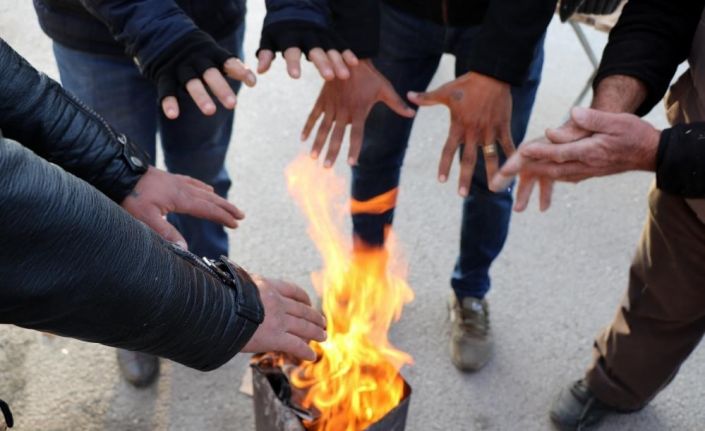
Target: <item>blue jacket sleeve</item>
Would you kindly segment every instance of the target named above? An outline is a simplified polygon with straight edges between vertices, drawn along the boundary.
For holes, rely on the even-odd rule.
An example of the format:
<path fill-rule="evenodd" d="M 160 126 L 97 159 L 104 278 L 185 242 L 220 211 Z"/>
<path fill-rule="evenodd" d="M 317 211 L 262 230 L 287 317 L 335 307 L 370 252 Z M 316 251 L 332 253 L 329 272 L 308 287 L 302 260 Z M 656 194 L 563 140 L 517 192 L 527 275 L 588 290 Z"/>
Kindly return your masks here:
<path fill-rule="evenodd" d="M 288 21 L 304 21 L 326 28 L 330 26 L 328 0 L 265 0 L 267 12 L 264 22 L 264 26 L 268 26 L 279 22 Z"/>
<path fill-rule="evenodd" d="M 190 32 L 199 30 L 192 20 L 174 1 L 168 0 L 157 1 L 151 0 L 80 0 L 84 7 L 106 25 L 115 39 L 124 45 L 127 54 L 133 57 L 142 70 L 146 69 L 165 49 L 173 44 Z"/>

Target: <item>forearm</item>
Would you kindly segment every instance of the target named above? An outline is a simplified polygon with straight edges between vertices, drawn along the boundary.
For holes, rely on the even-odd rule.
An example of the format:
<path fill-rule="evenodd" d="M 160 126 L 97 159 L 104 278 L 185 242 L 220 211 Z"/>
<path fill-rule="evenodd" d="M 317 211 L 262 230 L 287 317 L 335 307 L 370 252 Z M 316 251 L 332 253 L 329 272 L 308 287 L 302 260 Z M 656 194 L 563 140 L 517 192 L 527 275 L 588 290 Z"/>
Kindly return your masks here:
<path fill-rule="evenodd" d="M 243 297 L 254 288 L 239 290 L 227 286 L 186 256 L 181 256 L 149 228 L 135 220 L 87 184 L 48 163 L 16 144 L 0 139 L 0 257 L 0 322 L 122 348 L 142 351 L 165 357 L 197 369 L 208 370 L 222 365 L 240 350 L 254 333 L 259 315 L 250 313 L 252 307 L 244 309 Z"/>
<path fill-rule="evenodd" d="M 5 136 L 20 142 L 42 157 L 61 166 L 66 170 L 90 183 L 115 201 L 120 202 L 132 190 L 149 163 L 139 150 L 125 137 L 116 133 L 103 119 L 83 105 L 54 81 L 37 71 L 8 46 L 4 41 L 0 40 L 0 126 Z"/>
<path fill-rule="evenodd" d="M 594 87 L 600 86 L 603 80 L 615 75 L 630 76 L 642 82 L 647 91 L 640 105 L 630 111 L 644 116 L 664 95 L 679 64 L 685 60 L 690 52 L 693 37 L 703 9 L 703 2 L 687 0 L 638 0 L 627 3 L 615 28 L 610 32 L 609 41 L 604 51 L 601 63 L 594 82 Z"/>
<path fill-rule="evenodd" d="M 647 87 L 643 82 L 634 77 L 623 75 L 611 75 L 600 81 L 595 88 L 594 95 L 591 107 L 598 110 L 615 113 L 634 113 L 644 101 L 647 95 Z"/>

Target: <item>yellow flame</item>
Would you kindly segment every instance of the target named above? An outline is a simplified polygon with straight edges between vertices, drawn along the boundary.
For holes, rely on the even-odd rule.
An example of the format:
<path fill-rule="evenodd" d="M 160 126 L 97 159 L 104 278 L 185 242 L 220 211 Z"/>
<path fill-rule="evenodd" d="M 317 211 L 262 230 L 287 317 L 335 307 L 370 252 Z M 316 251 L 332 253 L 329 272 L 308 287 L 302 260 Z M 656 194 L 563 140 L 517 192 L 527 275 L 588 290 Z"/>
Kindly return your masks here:
<path fill-rule="evenodd" d="M 307 390 L 304 407 L 315 406 L 322 416 L 314 423 L 306 424 L 311 431 L 362 431 L 382 418 L 401 401 L 404 395 L 404 384 L 398 370 L 404 365 L 412 363 L 412 357 L 390 345 L 387 335 L 391 324 L 399 319 L 404 305 L 412 300 L 414 295 L 406 281 L 406 265 L 400 257 L 393 234 L 387 235 L 387 248 L 352 249 L 349 236 L 342 228 L 344 219 L 349 216 L 349 205 L 341 205 L 341 199 L 348 195 L 344 181 L 329 170 L 322 169 L 306 156 L 301 156 L 290 164 L 286 171 L 289 190 L 309 220 L 308 232 L 324 260 L 324 270 L 312 274 L 313 285 L 322 297 L 322 306 L 328 322 L 328 338 L 326 342 L 312 344 L 319 358 L 316 362 L 305 362 L 294 371 L 291 377 L 293 385 Z"/>

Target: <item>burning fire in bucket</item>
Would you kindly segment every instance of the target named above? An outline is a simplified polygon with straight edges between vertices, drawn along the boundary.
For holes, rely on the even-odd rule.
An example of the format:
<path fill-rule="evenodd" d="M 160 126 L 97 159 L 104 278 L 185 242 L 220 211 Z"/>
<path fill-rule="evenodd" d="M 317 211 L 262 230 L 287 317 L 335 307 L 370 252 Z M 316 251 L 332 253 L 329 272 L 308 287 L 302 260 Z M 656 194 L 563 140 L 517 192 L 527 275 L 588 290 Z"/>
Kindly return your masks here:
<path fill-rule="evenodd" d="M 349 234 L 342 229 L 344 219 L 349 215 L 349 204 L 340 200 L 348 194 L 344 181 L 331 170 L 324 170 L 306 156 L 301 156 L 289 165 L 286 172 L 288 189 L 309 220 L 308 232 L 323 258 L 324 269 L 312 274 L 312 282 L 322 299 L 322 307 L 328 322 L 328 340 L 323 343 L 314 343 L 313 347 L 318 355 L 318 361 L 301 363 L 290 373 L 291 384 L 306 394 L 300 405 L 307 409 L 313 408 L 320 414 L 315 421 L 303 421 L 306 428 L 312 431 L 362 431 L 373 425 L 398 405 L 405 395 L 405 383 L 398 371 L 403 365 L 412 363 L 411 356 L 395 348 L 388 340 L 388 332 L 392 323 L 399 319 L 404 305 L 411 301 L 414 295 L 406 281 L 406 265 L 400 255 L 393 233 L 389 231 L 386 248 L 352 247 Z M 374 199 L 365 203 L 374 214 L 376 203 Z"/>

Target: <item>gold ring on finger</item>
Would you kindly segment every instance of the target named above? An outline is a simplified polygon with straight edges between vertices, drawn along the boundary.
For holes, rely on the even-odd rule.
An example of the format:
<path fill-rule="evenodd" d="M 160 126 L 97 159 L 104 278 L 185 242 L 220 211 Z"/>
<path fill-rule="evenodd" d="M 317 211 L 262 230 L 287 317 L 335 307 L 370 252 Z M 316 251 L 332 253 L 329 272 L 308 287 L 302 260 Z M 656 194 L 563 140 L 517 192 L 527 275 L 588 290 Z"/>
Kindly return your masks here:
<path fill-rule="evenodd" d="M 483 151 L 483 153 L 486 157 L 490 157 L 498 155 L 497 154 L 497 146 L 494 144 L 490 144 L 482 147 Z"/>

